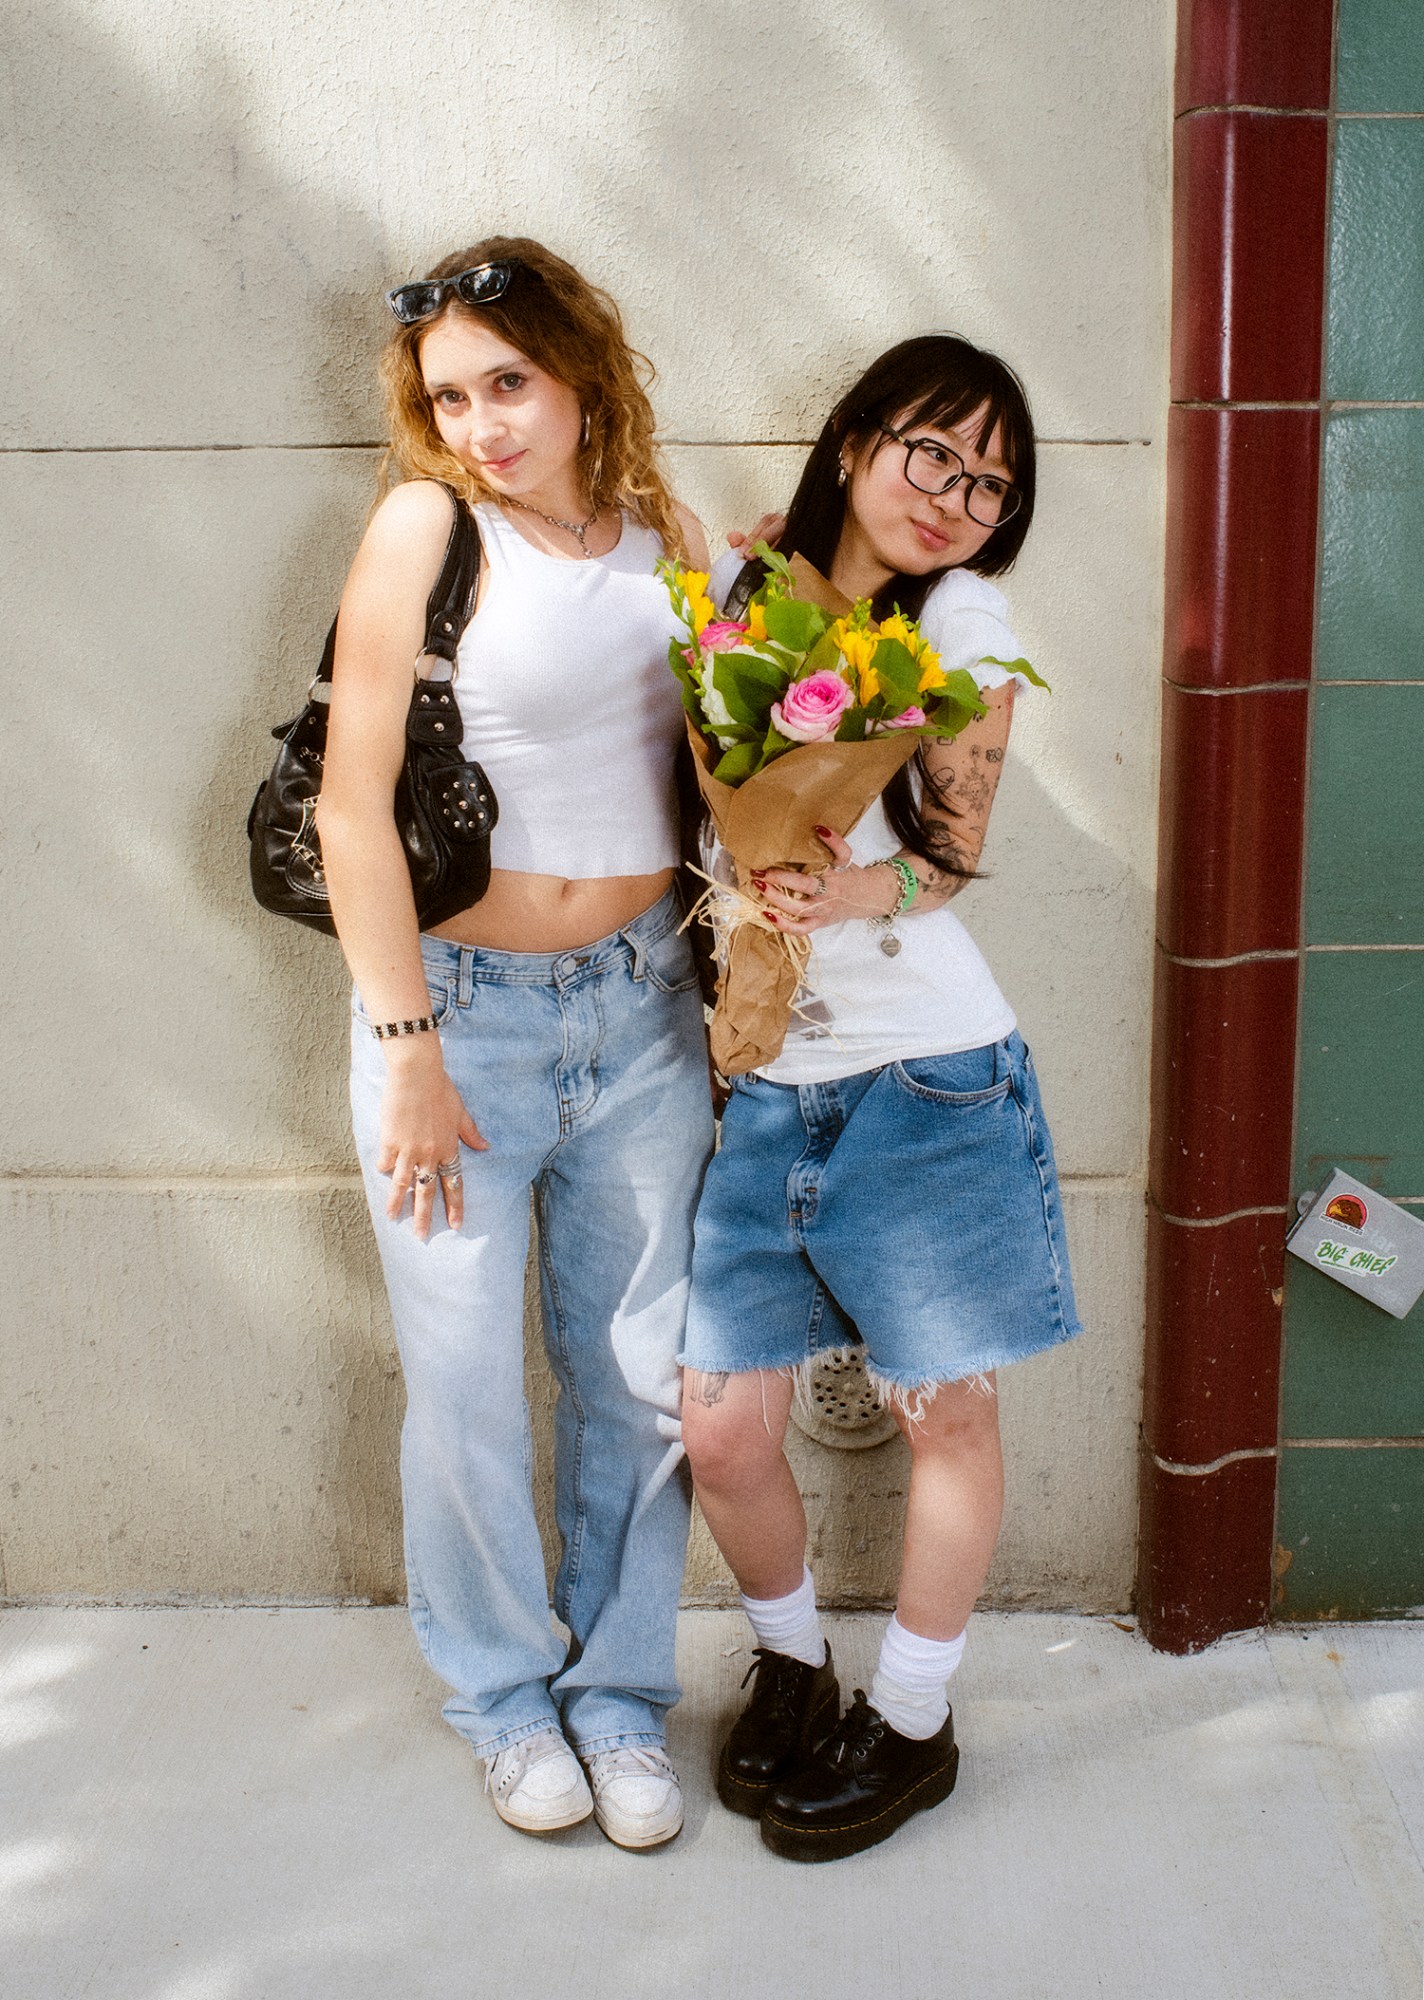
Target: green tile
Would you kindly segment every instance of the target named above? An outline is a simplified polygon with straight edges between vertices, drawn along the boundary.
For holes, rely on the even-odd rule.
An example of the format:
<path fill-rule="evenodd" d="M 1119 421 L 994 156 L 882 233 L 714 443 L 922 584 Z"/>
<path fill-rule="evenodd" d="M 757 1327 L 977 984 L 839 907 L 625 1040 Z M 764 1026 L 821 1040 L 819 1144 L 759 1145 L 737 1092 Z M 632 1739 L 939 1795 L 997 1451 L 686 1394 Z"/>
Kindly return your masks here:
<path fill-rule="evenodd" d="M 1338 22 L 1337 105 L 1341 111 L 1393 112 L 1424 111 L 1424 9 L 1418 0 L 1341 0 Z"/>
<path fill-rule="evenodd" d="M 1320 686 L 1315 689 L 1307 818 L 1305 933 L 1308 944 L 1424 945 L 1424 680 L 1408 686 Z"/>
<path fill-rule="evenodd" d="M 1370 1438 L 1424 1436 L 1424 1298 L 1404 1320 L 1397 1320 L 1296 1257 L 1286 1257 L 1281 1433 L 1287 1437 Z"/>
<path fill-rule="evenodd" d="M 1344 1449 L 1288 1447 L 1281 1454 L 1278 1496 L 1277 1563 L 1279 1581 L 1275 1611 L 1278 1618 L 1357 1618 L 1394 1615 L 1424 1608 L 1424 1448 L 1405 1445 Z"/>
<path fill-rule="evenodd" d="M 1300 1079 L 1296 1120 L 1295 1188 L 1318 1187 L 1329 1165 L 1338 1165 L 1365 1183 L 1401 1200 L 1424 1195 L 1424 951 L 1344 951 L 1307 954 L 1300 1034 Z"/>
<path fill-rule="evenodd" d="M 1424 410 L 1338 411 L 1327 421 L 1324 462 L 1324 552 L 1317 671 L 1324 678 L 1424 678 Z"/>
<path fill-rule="evenodd" d="M 1330 256 L 1327 377 L 1331 397 L 1345 400 L 1418 400 L 1424 397 L 1424 121 L 1343 121 L 1338 127 Z"/>

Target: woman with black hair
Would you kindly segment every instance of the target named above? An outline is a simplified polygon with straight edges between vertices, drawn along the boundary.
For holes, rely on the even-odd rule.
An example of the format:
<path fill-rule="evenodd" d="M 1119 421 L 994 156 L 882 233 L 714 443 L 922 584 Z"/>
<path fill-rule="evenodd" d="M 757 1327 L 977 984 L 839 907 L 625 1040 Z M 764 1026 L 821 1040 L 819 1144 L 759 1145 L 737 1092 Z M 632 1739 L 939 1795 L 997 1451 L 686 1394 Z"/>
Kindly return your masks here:
<path fill-rule="evenodd" d="M 755 883 L 771 921 L 814 942 L 811 970 L 779 1056 L 735 1081 L 699 1206 L 685 1354 L 684 1437 L 705 1518 L 738 1580 L 757 1644 L 754 1694 L 720 1754 L 718 1792 L 730 1809 L 759 1818 L 766 1844 L 791 1859 L 825 1860 L 869 1847 L 952 1790 L 959 1761 L 946 1690 L 998 1537 L 1003 1483 L 994 1370 L 1078 1333 L 1053 1155 L 1031 1063 L 1010 1007 L 949 901 L 975 876 L 1023 674 L 995 576 L 1012 566 L 1032 520 L 1035 492 L 1034 432 L 1023 388 L 1003 361 L 954 336 L 924 336 L 882 355 L 837 405 L 809 457 L 779 540 L 782 554 L 803 554 L 847 596 L 915 617 L 946 668 L 973 671 L 986 712 L 951 742 L 929 740 L 845 839 L 824 827 L 825 871 L 770 868 Z M 782 1446 L 797 1373 L 831 1353 L 859 1348 L 910 1449 L 911 1468 L 900 1588 L 868 1699 L 858 1690 L 845 1718 L 807 1567 L 805 1513 Z M 763 573 L 733 553 L 712 571 L 712 594 L 734 618 Z"/>

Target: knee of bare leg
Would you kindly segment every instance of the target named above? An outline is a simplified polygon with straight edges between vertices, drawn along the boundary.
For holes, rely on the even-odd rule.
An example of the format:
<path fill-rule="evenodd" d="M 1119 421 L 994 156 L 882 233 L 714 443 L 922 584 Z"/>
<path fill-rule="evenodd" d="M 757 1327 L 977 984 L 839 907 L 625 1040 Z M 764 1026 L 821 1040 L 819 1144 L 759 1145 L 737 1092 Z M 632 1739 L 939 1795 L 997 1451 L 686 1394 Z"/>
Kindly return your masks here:
<path fill-rule="evenodd" d="M 998 1400 L 992 1376 L 977 1376 L 963 1380 L 929 1385 L 916 1395 L 911 1406 L 893 1401 L 891 1407 L 912 1454 L 955 1453 L 997 1443 L 999 1425 Z"/>
<path fill-rule="evenodd" d="M 689 1399 L 683 1403 L 683 1440 L 696 1483 L 710 1490 L 732 1491 L 744 1485 L 754 1484 L 780 1450 L 761 1425 L 719 1406 L 710 1407 Z"/>

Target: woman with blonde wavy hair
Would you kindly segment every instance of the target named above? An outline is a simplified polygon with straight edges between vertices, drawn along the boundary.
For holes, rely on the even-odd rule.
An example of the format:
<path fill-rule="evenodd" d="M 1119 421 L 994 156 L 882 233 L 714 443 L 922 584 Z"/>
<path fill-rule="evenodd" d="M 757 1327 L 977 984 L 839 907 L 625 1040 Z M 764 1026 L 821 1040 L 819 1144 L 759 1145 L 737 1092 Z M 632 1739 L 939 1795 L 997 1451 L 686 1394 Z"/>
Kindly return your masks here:
<path fill-rule="evenodd" d="M 682 711 L 666 658 L 673 620 L 654 566 L 664 553 L 706 565 L 701 527 L 673 498 L 659 469 L 643 359 L 629 348 L 615 303 L 537 242 L 491 237 L 387 295 L 397 323 L 382 362 L 396 483 L 375 509 L 342 596 L 319 826 L 332 908 L 354 982 L 351 1091 L 356 1140 L 389 1292 L 408 1394 L 401 1455 L 409 1608 L 424 1655 L 453 1690 L 444 1715 L 486 1762 L 486 1783 L 501 1818 L 527 1831 L 552 1831 L 593 1815 L 615 1843 L 644 1848 L 673 1837 L 683 1822 L 677 1777 L 662 1748 L 687 1526 L 675 1366 L 686 1305 L 693 1210 L 712 1138 L 701 998 L 673 884 L 679 848 L 673 769 Z M 455 686 L 466 755 L 482 764 L 498 801 L 489 892 L 470 908 L 422 935 L 394 814 L 411 677 L 452 520 L 449 487 L 474 514 L 483 555 L 476 607 L 459 645 Z M 537 1216 L 546 1344 L 557 1383 L 555 1508 L 562 1546 L 551 1611 L 531 1490 L 521 1328 L 531 1197 Z"/>

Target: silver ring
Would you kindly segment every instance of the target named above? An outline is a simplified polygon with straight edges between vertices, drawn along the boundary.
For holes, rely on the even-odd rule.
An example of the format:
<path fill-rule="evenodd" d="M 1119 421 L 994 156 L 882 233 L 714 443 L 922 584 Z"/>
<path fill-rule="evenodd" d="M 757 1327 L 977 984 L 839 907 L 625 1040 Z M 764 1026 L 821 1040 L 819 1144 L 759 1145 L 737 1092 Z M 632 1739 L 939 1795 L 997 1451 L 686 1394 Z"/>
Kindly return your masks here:
<path fill-rule="evenodd" d="M 436 1178 L 436 1174 L 432 1169 L 420 1168 L 414 1172 L 414 1184 L 418 1187 L 424 1187 L 433 1183 Z"/>
<path fill-rule="evenodd" d="M 462 1170 L 456 1169 L 442 1173 L 440 1177 L 443 1186 L 447 1188 L 460 1187 L 463 1181 Z"/>
<path fill-rule="evenodd" d="M 825 880 L 823 875 L 818 875 L 815 879 L 815 884 L 814 895 L 818 897 L 823 897 L 827 892 Z"/>
<path fill-rule="evenodd" d="M 438 1163 L 435 1171 L 442 1179 L 455 1176 L 460 1171 L 460 1157 L 458 1153 L 448 1161 Z"/>

